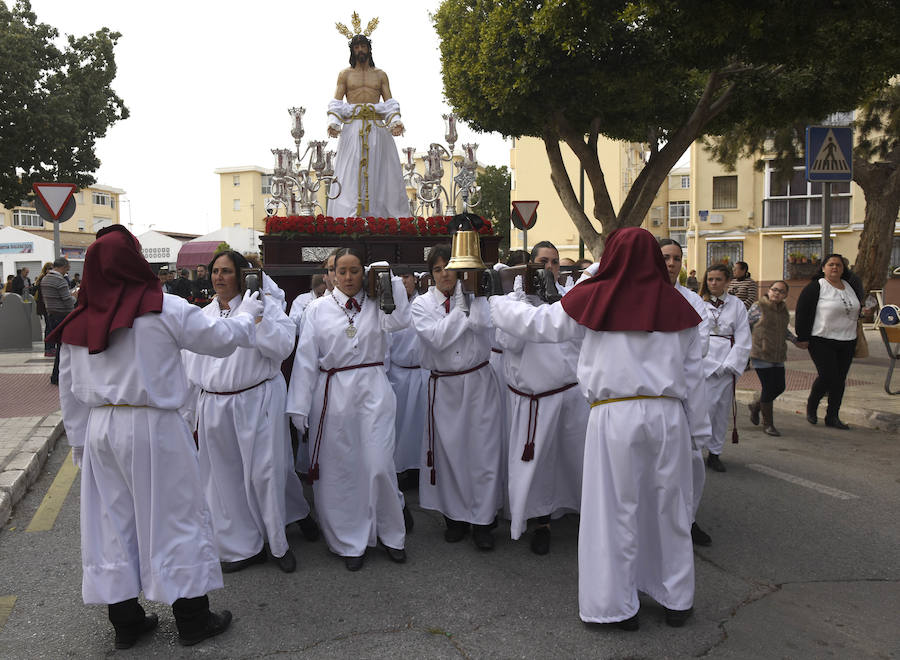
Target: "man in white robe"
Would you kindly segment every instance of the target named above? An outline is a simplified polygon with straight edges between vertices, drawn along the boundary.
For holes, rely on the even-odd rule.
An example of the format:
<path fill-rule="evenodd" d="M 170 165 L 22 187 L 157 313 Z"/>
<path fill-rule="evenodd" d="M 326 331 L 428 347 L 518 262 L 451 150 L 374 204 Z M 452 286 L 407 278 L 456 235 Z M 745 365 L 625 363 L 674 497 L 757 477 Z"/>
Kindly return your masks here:
<path fill-rule="evenodd" d="M 592 403 L 586 438 L 579 541 L 579 610 L 585 622 L 614 623 L 626 630 L 638 629 L 638 590 L 648 594 L 665 608 L 667 624 L 681 627 L 692 612 L 694 589 L 693 549 L 690 536 L 691 504 L 690 441 L 704 423 L 705 404 L 699 384 L 702 366 L 698 316 L 678 295 L 674 300 L 662 288 L 670 286 L 658 246 L 652 235 L 640 228 L 623 228 L 609 237 L 597 277 L 575 287 L 560 303 L 535 307 L 503 297 L 490 298 L 494 325 L 515 336 L 552 342 L 584 339 L 578 362 L 578 380 L 584 396 Z M 634 300 L 666 301 L 646 308 L 634 308 Z M 612 331 L 603 325 L 623 328 Z"/>
<path fill-rule="evenodd" d="M 658 239 L 672 285 L 690 304 L 701 319 L 698 329 L 701 339 L 702 355 L 705 359 L 709 346 L 709 326 L 705 302 L 693 291 L 681 285 L 678 281 L 682 269 L 683 253 L 680 243 L 668 238 Z M 711 546 L 711 537 L 695 522 L 705 485 L 706 471 L 702 450 L 709 444 L 710 436 L 692 436 L 692 459 L 691 464 L 693 496 L 691 536 L 694 543 L 703 546 Z M 701 384 L 705 391 L 705 373 Z"/>
<path fill-rule="evenodd" d="M 140 251 L 138 241 L 119 225 L 113 225 L 90 246 L 85 262 L 83 301 L 58 329 L 61 335 L 60 396 L 63 418 L 75 462 L 81 466 L 81 531 L 84 603 L 108 603 L 110 619 L 116 630 L 116 648 L 128 648 L 156 626 L 156 614 L 147 617 L 136 599 L 142 590 L 146 598 L 172 605 L 182 645 L 193 645 L 228 628 L 232 614 L 210 612 L 207 592 L 223 586 L 207 504 L 202 491 L 197 458 L 189 428 L 178 411 L 186 402 L 188 387 L 181 362 L 180 349 L 224 357 L 239 347 L 254 347 L 254 318 L 262 314 L 262 304 L 248 294 L 241 313 L 230 319 L 211 319 L 179 297 L 160 293 L 160 285 Z"/>
<path fill-rule="evenodd" d="M 369 38 L 357 34 L 350 43 L 350 66 L 340 72 L 334 97 L 328 107 L 328 133 L 330 137 L 339 137 L 334 173 L 341 185 L 341 194 L 329 204 L 328 214 L 334 217 L 408 217 L 411 213 L 398 154 L 393 138 L 403 133 L 399 104 L 392 96 L 387 74 L 374 66 Z"/>

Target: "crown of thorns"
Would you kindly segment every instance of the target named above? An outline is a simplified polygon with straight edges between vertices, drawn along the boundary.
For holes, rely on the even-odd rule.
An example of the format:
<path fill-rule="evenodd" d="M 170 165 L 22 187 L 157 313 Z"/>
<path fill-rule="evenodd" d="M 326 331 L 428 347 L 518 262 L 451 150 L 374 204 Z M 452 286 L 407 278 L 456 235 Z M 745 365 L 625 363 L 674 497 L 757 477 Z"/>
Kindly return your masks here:
<path fill-rule="evenodd" d="M 368 38 L 376 28 L 379 22 L 379 18 L 377 17 L 371 19 L 364 30 L 361 29 L 361 19 L 355 10 L 351 17 L 352 30 L 342 23 L 338 22 L 335 25 L 337 31 L 350 40 L 356 35 L 361 34 Z"/>

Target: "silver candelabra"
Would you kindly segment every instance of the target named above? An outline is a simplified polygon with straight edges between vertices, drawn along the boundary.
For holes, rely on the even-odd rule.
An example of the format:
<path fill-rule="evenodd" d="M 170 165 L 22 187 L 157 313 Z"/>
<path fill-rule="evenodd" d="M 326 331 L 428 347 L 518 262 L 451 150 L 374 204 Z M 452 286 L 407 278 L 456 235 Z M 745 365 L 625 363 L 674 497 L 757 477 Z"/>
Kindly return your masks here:
<path fill-rule="evenodd" d="M 295 149 L 272 149 L 275 159 L 274 174 L 272 184 L 272 197 L 265 207 L 267 215 L 272 216 L 276 214 L 279 207 L 284 207 L 288 215 L 296 215 L 307 216 L 314 215 L 317 207 L 322 214 L 324 210 L 318 202 L 317 195 L 324 183 L 326 187 L 326 199 L 334 199 L 340 195 L 341 185 L 334 175 L 334 150 L 324 151 L 328 141 L 309 140 L 306 149 L 301 156 L 300 145 L 305 132 L 302 123 L 302 117 L 306 109 L 302 107 L 295 107 L 288 110 L 292 118 L 291 134 L 295 143 Z M 303 162 L 308 154 L 309 159 L 304 168 Z"/>
<path fill-rule="evenodd" d="M 461 198 L 464 213 L 479 204 L 481 197 L 481 189 L 476 184 L 476 175 L 477 161 L 476 156 L 477 144 L 462 144 L 463 156 L 461 160 L 453 157 L 454 146 L 458 138 L 456 127 L 457 116 L 452 113 L 442 115 L 445 126 L 445 138 L 449 148 L 437 143 L 431 143 L 427 153 L 421 157 L 425 167 L 425 176 L 415 171 L 414 148 L 408 147 L 403 150 L 407 159 L 404 165 L 404 177 L 408 185 L 415 188 L 418 203 L 414 215 L 421 215 L 422 210 L 428 209 L 430 214 L 441 215 L 441 201 L 446 202 L 447 215 L 456 215 L 456 198 Z M 450 191 L 442 183 L 444 171 L 443 163 L 449 163 L 451 175 Z"/>

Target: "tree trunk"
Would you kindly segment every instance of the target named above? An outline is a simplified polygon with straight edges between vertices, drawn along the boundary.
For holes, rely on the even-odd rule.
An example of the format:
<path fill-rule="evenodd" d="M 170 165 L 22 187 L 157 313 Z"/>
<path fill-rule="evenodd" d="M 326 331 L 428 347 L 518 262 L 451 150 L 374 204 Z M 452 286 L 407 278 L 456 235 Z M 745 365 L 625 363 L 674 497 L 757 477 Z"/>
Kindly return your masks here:
<path fill-rule="evenodd" d="M 883 289 L 888 276 L 893 240 L 894 229 L 900 210 L 900 168 L 892 163 L 868 163 L 854 158 L 854 179 L 862 189 L 866 200 L 864 226 L 860 237 L 854 270 L 863 282 L 864 290 Z"/>

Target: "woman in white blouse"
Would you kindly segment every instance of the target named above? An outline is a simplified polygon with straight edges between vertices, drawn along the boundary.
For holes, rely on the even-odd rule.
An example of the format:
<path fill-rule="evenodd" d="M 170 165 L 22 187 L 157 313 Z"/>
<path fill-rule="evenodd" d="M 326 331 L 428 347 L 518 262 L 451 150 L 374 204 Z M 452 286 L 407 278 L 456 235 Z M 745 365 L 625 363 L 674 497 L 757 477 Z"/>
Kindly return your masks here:
<path fill-rule="evenodd" d="M 850 427 L 839 419 L 839 411 L 844 391 L 846 378 L 854 355 L 857 338 L 857 323 L 860 313 L 860 301 L 862 297 L 862 287 L 858 277 L 849 271 L 841 254 L 831 254 L 824 259 L 822 269 L 804 289 L 801 293 L 796 307 L 795 324 L 798 341 L 809 341 L 808 351 L 817 368 L 818 376 L 812 386 L 807 403 L 807 419 L 812 425 L 818 422 L 817 411 L 820 400 L 828 393 L 828 403 L 824 422 L 826 426 L 845 430 Z"/>

